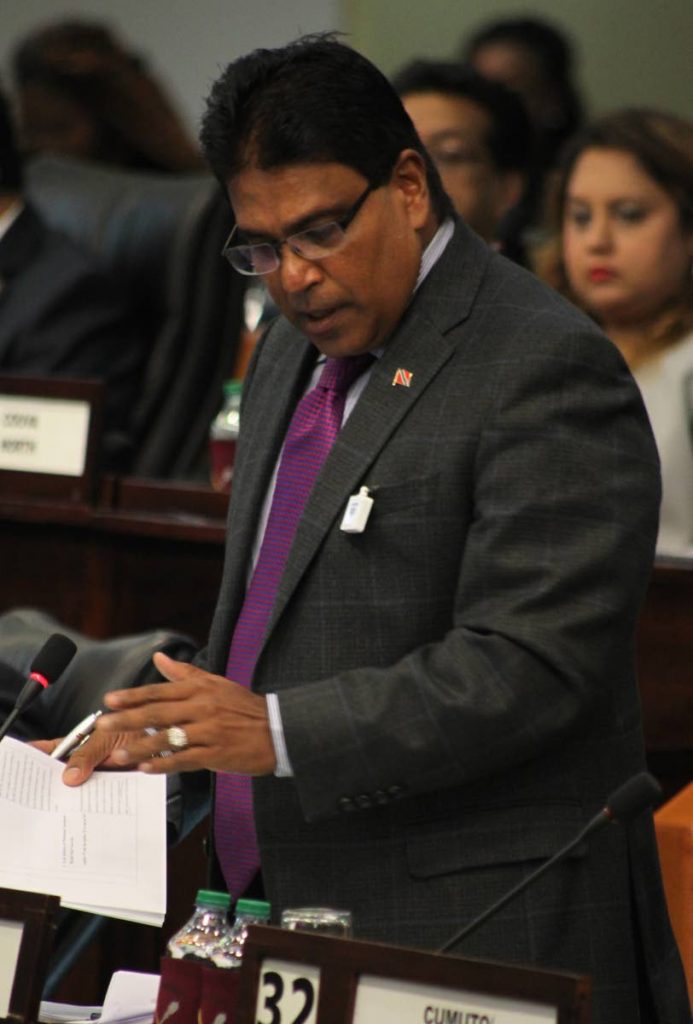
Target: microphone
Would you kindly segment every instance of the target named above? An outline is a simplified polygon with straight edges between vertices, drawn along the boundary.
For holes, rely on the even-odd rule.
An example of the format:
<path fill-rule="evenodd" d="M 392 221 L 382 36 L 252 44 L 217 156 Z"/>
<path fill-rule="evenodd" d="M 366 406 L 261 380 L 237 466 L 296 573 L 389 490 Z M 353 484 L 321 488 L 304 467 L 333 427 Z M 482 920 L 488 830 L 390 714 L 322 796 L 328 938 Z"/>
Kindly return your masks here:
<path fill-rule="evenodd" d="M 72 659 L 77 650 L 75 643 L 64 635 L 56 633 L 49 637 L 34 658 L 30 666 L 30 673 L 14 704 L 13 708 L 0 729 L 0 739 L 1 741 L 22 710 L 53 682 L 57 680 Z"/>
<path fill-rule="evenodd" d="M 445 953 L 476 929 L 489 918 L 522 892 L 537 879 L 566 856 L 588 836 L 608 823 L 628 820 L 649 807 L 659 803 L 662 798 L 662 790 L 655 778 L 647 772 L 642 772 L 630 778 L 608 797 L 605 807 L 587 823 L 575 838 L 483 912 L 453 935 L 451 939 L 437 950 L 441 953 Z"/>

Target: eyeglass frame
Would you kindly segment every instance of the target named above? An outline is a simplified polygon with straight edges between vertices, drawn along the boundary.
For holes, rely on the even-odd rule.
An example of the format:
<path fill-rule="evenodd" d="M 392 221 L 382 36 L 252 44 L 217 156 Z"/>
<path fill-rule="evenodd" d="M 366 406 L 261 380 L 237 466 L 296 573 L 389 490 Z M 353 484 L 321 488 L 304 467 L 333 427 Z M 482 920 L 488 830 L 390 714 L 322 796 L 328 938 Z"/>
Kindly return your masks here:
<path fill-rule="evenodd" d="M 234 224 L 222 248 L 221 254 L 235 271 L 245 276 L 264 276 L 275 271 L 281 264 L 281 248 L 287 244 L 293 253 L 312 262 L 325 258 L 340 249 L 345 239 L 347 229 L 355 219 L 370 194 L 381 187 L 380 183 L 370 182 L 354 203 L 341 218 L 337 218 L 320 223 L 302 231 L 293 233 L 283 239 L 236 246 L 231 246 L 230 243 L 239 225 Z M 343 235 L 339 245 L 330 249 L 322 256 L 313 257 L 305 256 L 295 245 L 296 239 L 318 228 L 326 228 L 332 225 L 338 227 Z M 272 268 L 262 271 L 247 270 L 241 269 L 232 262 L 231 254 L 236 251 L 268 247 L 274 251 L 276 263 Z"/>

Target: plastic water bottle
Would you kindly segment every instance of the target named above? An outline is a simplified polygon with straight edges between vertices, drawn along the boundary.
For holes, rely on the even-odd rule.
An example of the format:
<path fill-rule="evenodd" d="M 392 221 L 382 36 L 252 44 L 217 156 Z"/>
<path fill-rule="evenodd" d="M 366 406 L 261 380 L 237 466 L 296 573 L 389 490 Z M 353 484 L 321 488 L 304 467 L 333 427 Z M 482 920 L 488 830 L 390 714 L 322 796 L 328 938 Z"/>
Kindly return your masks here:
<path fill-rule="evenodd" d="M 231 936 L 232 928 L 228 918 L 230 897 L 228 893 L 202 889 L 197 892 L 195 903 L 195 911 L 190 919 L 169 941 L 167 948 L 167 955 L 174 959 L 197 960 L 220 967 L 226 965 L 223 961 L 227 958 L 224 952 Z"/>
<path fill-rule="evenodd" d="M 265 901 L 246 899 L 238 899 L 236 906 L 236 914 L 234 923 L 229 934 L 222 947 L 219 966 L 230 968 L 240 968 L 243 956 L 243 952 L 249 925 L 254 924 L 268 924 L 271 913 L 271 904 Z"/>
<path fill-rule="evenodd" d="M 224 397 L 222 405 L 210 427 L 210 473 L 212 486 L 216 491 L 228 492 L 230 488 L 238 436 L 240 428 L 240 408 L 242 388 L 242 380 L 232 379 L 223 384 Z"/>

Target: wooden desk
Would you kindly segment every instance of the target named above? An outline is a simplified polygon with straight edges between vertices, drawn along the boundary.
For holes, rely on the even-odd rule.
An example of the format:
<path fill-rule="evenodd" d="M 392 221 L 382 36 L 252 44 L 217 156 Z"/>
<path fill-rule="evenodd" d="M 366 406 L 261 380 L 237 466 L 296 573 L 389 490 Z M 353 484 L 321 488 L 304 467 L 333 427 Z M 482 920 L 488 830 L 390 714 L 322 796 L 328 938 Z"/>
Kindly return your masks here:
<path fill-rule="evenodd" d="M 0 611 L 22 606 L 41 607 L 65 624 L 96 638 L 115 636 L 157 628 L 168 628 L 190 635 L 201 645 L 205 643 L 214 608 L 222 569 L 227 497 L 205 488 L 148 481 L 110 479 L 101 490 L 99 503 L 92 506 L 43 502 L 14 502 L 0 496 L 0 558 L 3 568 L 0 580 Z"/>
<path fill-rule="evenodd" d="M 637 657 L 645 742 L 650 769 L 663 786 L 667 799 L 693 779 L 693 560 L 664 560 L 655 566 L 644 606 L 640 617 L 637 638 Z"/>
<path fill-rule="evenodd" d="M 52 499 L 13 501 L 5 494 L 0 495 L 0 611 L 22 606 L 41 607 L 66 625 L 96 638 L 124 635 L 163 627 L 192 636 L 201 646 L 206 642 L 221 576 L 227 497 L 204 487 L 149 481 L 106 479 L 94 504 L 61 503 Z M 67 1002 L 100 1003 L 114 969 L 129 969 L 157 972 L 167 939 L 190 917 L 196 891 L 206 883 L 206 857 L 202 846 L 208 826 L 205 821 L 169 854 L 168 909 L 162 930 L 109 919 L 61 985 L 54 997 Z"/>

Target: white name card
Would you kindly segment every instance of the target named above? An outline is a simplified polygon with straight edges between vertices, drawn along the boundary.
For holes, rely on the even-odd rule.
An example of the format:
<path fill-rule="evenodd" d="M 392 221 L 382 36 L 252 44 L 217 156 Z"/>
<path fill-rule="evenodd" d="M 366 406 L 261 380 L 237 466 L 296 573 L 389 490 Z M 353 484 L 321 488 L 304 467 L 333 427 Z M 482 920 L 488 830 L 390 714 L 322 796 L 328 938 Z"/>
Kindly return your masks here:
<path fill-rule="evenodd" d="M 557 1024 L 557 1010 L 545 1005 L 493 995 L 489 996 L 420 983 L 363 975 L 359 980 L 352 1024 Z"/>
<path fill-rule="evenodd" d="M 90 403 L 81 400 L 0 394 L 0 469 L 78 477 L 84 473 L 90 420 Z"/>
<path fill-rule="evenodd" d="M 258 988 L 255 1024 L 316 1024 L 320 979 L 320 969 L 315 966 L 284 960 L 267 958 L 262 964 Z"/>
<path fill-rule="evenodd" d="M 21 922 L 4 920 L 0 920 L 0 1019 L 8 1018 L 9 1014 L 10 1002 L 23 934 L 24 927 Z"/>

